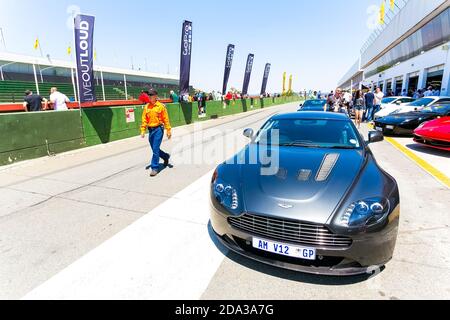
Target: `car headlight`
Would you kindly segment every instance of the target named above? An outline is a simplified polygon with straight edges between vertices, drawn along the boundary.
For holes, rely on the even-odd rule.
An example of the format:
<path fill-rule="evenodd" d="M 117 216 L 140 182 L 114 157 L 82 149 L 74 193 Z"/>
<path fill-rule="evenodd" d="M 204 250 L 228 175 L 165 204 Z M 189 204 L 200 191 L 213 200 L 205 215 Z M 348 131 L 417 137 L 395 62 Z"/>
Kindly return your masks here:
<path fill-rule="evenodd" d="M 213 190 L 214 196 L 218 203 L 219 203 L 233 213 L 239 213 L 240 207 L 240 203 L 237 189 L 232 185 L 227 183 L 220 178 L 216 178 L 213 182 Z"/>
<path fill-rule="evenodd" d="M 374 198 L 370 199 L 358 201 L 351 204 L 342 215 L 338 218 L 337 223 L 340 226 L 349 228 L 370 227 L 375 225 L 379 223 L 386 218 L 389 213 L 390 209 L 390 204 L 388 199 L 380 198 Z"/>

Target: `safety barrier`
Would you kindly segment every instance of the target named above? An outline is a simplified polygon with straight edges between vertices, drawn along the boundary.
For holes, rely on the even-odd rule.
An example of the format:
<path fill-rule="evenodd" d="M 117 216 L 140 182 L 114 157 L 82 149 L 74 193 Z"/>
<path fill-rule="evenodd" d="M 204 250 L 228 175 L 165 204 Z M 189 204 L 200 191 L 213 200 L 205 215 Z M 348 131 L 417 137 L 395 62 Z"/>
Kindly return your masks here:
<path fill-rule="evenodd" d="M 36 113 L 4 114 L 0 116 L 0 165 L 9 164 L 15 162 L 54 154 L 85 147 L 86 143 L 83 134 L 82 122 L 79 111 L 68 111 L 64 112 L 48 112 Z"/>
<path fill-rule="evenodd" d="M 24 160 L 45 156 L 94 145 L 103 144 L 139 135 L 143 106 L 122 106 L 118 107 L 82 108 L 81 117 L 79 109 L 62 112 L 12 113 L 0 115 L 0 166 Z M 220 101 L 210 101 L 206 103 L 206 114 L 199 116 L 198 103 L 166 104 L 172 126 L 176 127 L 229 115 L 241 113 L 299 100 L 299 97 L 282 97 L 277 98 L 234 100 L 224 103 Z"/>

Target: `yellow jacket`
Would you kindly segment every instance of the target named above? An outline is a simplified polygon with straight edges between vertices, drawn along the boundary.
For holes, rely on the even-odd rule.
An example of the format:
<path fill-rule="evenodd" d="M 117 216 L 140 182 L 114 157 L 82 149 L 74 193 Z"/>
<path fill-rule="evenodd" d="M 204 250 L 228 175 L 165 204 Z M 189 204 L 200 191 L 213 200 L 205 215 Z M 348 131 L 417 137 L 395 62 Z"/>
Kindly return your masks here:
<path fill-rule="evenodd" d="M 163 104 L 158 101 L 154 104 L 156 105 L 147 104 L 143 111 L 142 117 L 141 134 L 145 134 L 148 127 L 156 127 L 164 125 L 165 129 L 169 132 L 171 131 L 171 127 L 169 118 L 167 110 L 164 104 Z"/>

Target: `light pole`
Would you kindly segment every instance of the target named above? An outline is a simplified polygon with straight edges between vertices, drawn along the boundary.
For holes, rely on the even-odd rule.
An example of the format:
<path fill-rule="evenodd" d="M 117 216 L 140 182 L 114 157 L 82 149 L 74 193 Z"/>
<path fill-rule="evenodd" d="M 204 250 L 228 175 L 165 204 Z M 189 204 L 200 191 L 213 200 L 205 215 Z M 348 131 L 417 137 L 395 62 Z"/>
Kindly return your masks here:
<path fill-rule="evenodd" d="M 42 69 L 39 67 L 41 82 L 42 84 L 43 82 L 43 76 L 42 71 L 44 71 L 49 69 L 56 68 L 53 66 L 49 66 L 51 67 L 47 67 L 43 69 Z"/>
<path fill-rule="evenodd" d="M 0 34 L 4 48 L 5 48 L 5 51 L 7 51 L 6 42 L 4 37 L 3 28 L 0 27 Z"/>

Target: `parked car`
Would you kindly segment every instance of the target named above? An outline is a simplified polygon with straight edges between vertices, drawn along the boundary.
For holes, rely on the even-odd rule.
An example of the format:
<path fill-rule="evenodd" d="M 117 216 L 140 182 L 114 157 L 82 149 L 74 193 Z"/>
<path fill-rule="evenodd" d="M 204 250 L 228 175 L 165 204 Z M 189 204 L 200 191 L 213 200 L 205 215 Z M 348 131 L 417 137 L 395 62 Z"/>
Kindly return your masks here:
<path fill-rule="evenodd" d="M 417 100 L 411 103 L 405 105 L 400 108 L 391 114 L 393 114 L 404 113 L 414 111 L 419 111 L 426 107 L 439 103 L 450 102 L 450 97 L 446 97 L 428 96 L 430 97 L 425 97 Z"/>
<path fill-rule="evenodd" d="M 344 114 L 317 112 L 299 112 L 272 116 L 255 135 L 252 129 L 245 130 L 244 135 L 252 140 L 244 150 L 216 169 L 212 178 L 210 193 L 211 225 L 218 239 L 231 250 L 246 257 L 277 267 L 314 274 L 343 275 L 364 274 L 387 263 L 392 258 L 397 238 L 400 212 L 399 190 L 395 179 L 378 166 L 368 144 L 384 140 L 380 132 L 370 132 L 367 144 L 359 133 L 351 119 Z M 272 165 L 260 155 L 274 154 Z M 249 159 L 260 159 L 253 162 Z"/>
<path fill-rule="evenodd" d="M 442 150 L 450 151 L 450 117 L 449 116 L 422 123 L 414 132 L 414 142 L 430 147 Z"/>
<path fill-rule="evenodd" d="M 375 119 L 381 118 L 386 116 L 401 109 L 401 107 L 406 105 L 415 101 L 415 99 L 408 97 L 388 97 L 383 99 L 382 98 L 381 106 L 381 110 L 377 113 L 375 115 Z"/>
<path fill-rule="evenodd" d="M 450 116 L 450 101 L 447 102 L 437 103 L 424 108 L 420 111 L 414 111 L 403 113 L 394 114 L 377 120 L 375 120 L 375 127 L 377 131 L 381 131 L 385 134 L 412 135 L 415 129 L 419 127 L 422 123 L 441 117 Z"/>
<path fill-rule="evenodd" d="M 310 100 L 306 100 L 304 103 L 300 104 L 300 109 L 297 111 L 302 111 L 300 112 L 307 111 L 319 111 L 317 112 L 323 111 L 327 103 L 327 100 L 317 99 L 312 99 Z"/>

